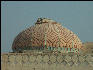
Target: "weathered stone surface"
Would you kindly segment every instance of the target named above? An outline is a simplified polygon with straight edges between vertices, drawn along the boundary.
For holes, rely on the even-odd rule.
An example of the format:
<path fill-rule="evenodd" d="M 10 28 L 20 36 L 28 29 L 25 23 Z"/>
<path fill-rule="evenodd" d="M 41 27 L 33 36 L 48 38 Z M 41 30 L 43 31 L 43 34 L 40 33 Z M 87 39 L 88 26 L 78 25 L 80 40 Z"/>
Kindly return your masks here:
<path fill-rule="evenodd" d="M 17 53 L 16 52 L 16 57 L 14 52 L 13 54 L 10 53 L 8 54 L 2 54 L 1 57 L 2 57 L 1 62 L 2 62 L 1 67 L 2 65 L 1 70 L 59 70 L 63 69 L 68 70 L 92 70 L 93 68 L 93 61 L 91 56 L 93 56 L 92 54 L 86 54 L 86 56 L 87 59 L 85 59 L 85 57 L 83 54 L 79 54 L 81 56 L 77 56 L 79 55 L 77 54 L 73 54 L 72 58 L 69 54 L 56 54 L 56 55 L 52 53 L 51 56 L 48 52 L 48 54 L 35 54 L 37 53 L 33 54 L 25 53 L 26 54 L 22 53 L 21 54 Z M 91 57 L 89 58 L 88 59 L 87 57 Z M 74 58 L 78 57 L 77 58 L 77 59 Z M 89 61 L 87 60 L 89 59 Z M 16 62 L 17 60 L 17 64 Z"/>

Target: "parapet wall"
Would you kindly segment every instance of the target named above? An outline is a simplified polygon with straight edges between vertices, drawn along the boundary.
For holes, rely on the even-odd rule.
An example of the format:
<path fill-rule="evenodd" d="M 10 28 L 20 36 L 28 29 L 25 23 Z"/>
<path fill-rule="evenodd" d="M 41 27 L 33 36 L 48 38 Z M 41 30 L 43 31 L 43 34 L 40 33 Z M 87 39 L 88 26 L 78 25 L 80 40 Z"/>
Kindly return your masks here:
<path fill-rule="evenodd" d="M 1 67 L 2 65 L 1 69 L 4 70 L 83 70 L 81 69 L 88 70 L 93 70 L 93 54 L 59 54 L 61 53 L 57 54 L 49 53 L 45 54 L 43 53 L 39 54 L 37 53 L 33 54 L 27 53 L 10 53 L 6 54 L 2 54 L 1 57 Z"/>

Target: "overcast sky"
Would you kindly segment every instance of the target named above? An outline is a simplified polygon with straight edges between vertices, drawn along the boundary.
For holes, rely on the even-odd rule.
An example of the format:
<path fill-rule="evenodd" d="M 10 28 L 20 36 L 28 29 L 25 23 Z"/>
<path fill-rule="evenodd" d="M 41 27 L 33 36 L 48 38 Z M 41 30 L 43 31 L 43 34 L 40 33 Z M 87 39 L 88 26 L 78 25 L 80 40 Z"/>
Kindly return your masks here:
<path fill-rule="evenodd" d="M 38 17 L 43 17 L 52 19 L 58 22 L 62 23 L 63 26 L 69 29 L 75 33 L 80 38 L 82 42 L 93 42 L 93 2 L 89 1 L 91 2 L 86 1 L 82 2 L 83 1 L 78 2 L 78 1 L 75 2 L 71 1 L 73 2 L 66 1 L 66 2 L 64 1 L 62 2 L 58 1 L 59 2 L 55 1 L 54 2 L 48 1 L 20 1 L 22 2 L 18 1 L 12 1 L 14 2 L 8 1 L 2 1 L 1 4 L 1 52 L 7 52 L 12 51 L 11 47 L 14 39 L 18 34 L 19 33 L 23 30 L 33 25 L 36 21 Z"/>

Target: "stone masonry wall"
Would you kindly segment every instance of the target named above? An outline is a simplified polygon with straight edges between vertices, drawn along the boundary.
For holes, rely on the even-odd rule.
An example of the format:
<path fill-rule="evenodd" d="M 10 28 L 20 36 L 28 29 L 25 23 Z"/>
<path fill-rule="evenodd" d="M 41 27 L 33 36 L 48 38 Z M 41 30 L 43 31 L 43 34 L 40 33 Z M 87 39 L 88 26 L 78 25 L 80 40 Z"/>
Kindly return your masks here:
<path fill-rule="evenodd" d="M 51 53 L 53 54 L 49 53 L 46 54 L 42 53 L 41 54 L 37 53 L 33 54 L 29 53 L 9 53 L 5 54 L 1 54 L 1 70 L 84 70 L 82 69 L 87 70 L 93 70 L 93 54 L 63 54 L 57 53 L 55 54 Z"/>

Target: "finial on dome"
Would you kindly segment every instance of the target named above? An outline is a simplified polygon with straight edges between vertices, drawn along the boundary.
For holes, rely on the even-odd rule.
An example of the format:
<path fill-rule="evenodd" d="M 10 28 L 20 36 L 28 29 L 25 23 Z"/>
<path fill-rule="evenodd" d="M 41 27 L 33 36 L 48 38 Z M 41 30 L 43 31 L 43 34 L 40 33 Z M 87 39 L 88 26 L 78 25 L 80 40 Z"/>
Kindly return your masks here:
<path fill-rule="evenodd" d="M 54 22 L 56 21 L 46 18 L 38 18 L 37 22 L 34 24 L 40 24 L 45 23 Z"/>

